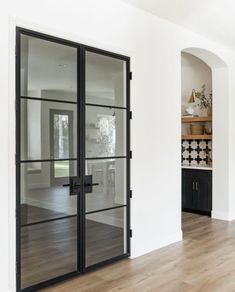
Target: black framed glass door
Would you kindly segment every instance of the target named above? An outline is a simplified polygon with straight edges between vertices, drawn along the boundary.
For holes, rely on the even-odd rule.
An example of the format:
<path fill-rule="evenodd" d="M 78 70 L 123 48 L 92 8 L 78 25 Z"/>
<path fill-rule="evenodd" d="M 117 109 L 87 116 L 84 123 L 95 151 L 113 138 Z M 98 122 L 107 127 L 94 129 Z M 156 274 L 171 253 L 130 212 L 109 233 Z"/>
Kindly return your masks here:
<path fill-rule="evenodd" d="M 16 39 L 17 44 L 16 65 L 16 99 L 17 103 L 16 120 L 16 164 L 17 192 L 16 197 L 17 213 L 17 290 L 30 291 L 108 263 L 129 256 L 130 252 L 130 141 L 129 68 L 129 58 L 27 30 L 18 28 Z"/>
<path fill-rule="evenodd" d="M 85 85 L 85 173 L 92 176 L 93 182 L 97 184 L 91 192 L 85 194 L 85 267 L 88 268 L 101 262 L 126 254 L 128 250 L 127 243 L 127 157 L 128 150 L 127 127 L 127 65 L 126 60 L 118 59 L 110 55 L 101 54 L 97 51 L 93 49 L 85 51 L 85 68 L 86 66 Z"/>

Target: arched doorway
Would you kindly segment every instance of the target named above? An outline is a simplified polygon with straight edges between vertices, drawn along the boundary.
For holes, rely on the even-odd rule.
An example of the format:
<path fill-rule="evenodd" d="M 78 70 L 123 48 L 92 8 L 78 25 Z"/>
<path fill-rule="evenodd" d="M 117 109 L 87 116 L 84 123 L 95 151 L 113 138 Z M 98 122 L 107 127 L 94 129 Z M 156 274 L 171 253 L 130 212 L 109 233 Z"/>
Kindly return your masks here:
<path fill-rule="evenodd" d="M 213 119 L 212 123 L 213 135 L 213 154 L 212 159 L 213 163 L 212 180 L 212 218 L 227 220 L 230 218 L 229 211 L 229 161 L 228 157 L 229 133 L 229 119 L 228 115 L 229 103 L 229 84 L 228 69 L 226 63 L 218 56 L 209 50 L 194 47 L 186 48 L 181 51 L 182 52 L 188 53 L 200 59 L 210 67 L 212 72 L 213 109 Z"/>

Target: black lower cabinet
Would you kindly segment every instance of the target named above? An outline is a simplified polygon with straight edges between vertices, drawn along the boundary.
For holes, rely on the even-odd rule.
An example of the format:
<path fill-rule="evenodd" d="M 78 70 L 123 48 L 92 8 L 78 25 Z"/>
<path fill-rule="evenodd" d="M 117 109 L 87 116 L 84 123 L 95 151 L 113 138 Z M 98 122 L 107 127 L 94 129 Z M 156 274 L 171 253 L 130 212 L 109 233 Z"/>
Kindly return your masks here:
<path fill-rule="evenodd" d="M 184 211 L 202 214 L 211 215 L 212 205 L 212 170 L 184 169 L 182 169 L 182 210 Z"/>

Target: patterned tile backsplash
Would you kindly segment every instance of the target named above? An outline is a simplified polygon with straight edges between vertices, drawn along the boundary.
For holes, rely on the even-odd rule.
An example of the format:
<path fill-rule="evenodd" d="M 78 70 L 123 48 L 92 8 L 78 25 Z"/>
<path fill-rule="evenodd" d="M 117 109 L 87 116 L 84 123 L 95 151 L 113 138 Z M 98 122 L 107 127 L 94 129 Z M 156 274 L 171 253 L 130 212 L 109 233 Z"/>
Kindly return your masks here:
<path fill-rule="evenodd" d="M 208 140 L 182 140 L 182 165 L 195 165 L 206 166 L 209 164 L 209 160 L 212 159 L 212 141 Z"/>

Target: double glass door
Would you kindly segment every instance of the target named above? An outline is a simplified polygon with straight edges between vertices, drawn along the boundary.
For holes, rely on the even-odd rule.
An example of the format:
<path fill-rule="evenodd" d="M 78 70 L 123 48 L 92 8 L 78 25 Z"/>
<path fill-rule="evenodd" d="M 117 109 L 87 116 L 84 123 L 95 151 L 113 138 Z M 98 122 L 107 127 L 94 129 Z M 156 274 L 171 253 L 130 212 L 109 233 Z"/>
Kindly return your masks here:
<path fill-rule="evenodd" d="M 94 268 L 127 256 L 130 252 L 129 219 L 129 174 L 130 170 L 129 127 L 130 112 L 129 107 L 129 58 L 25 30 L 17 28 L 16 86 L 17 112 L 16 117 L 17 143 L 16 147 L 17 187 L 17 290 L 33 290 L 76 274 L 82 273 Z"/>

